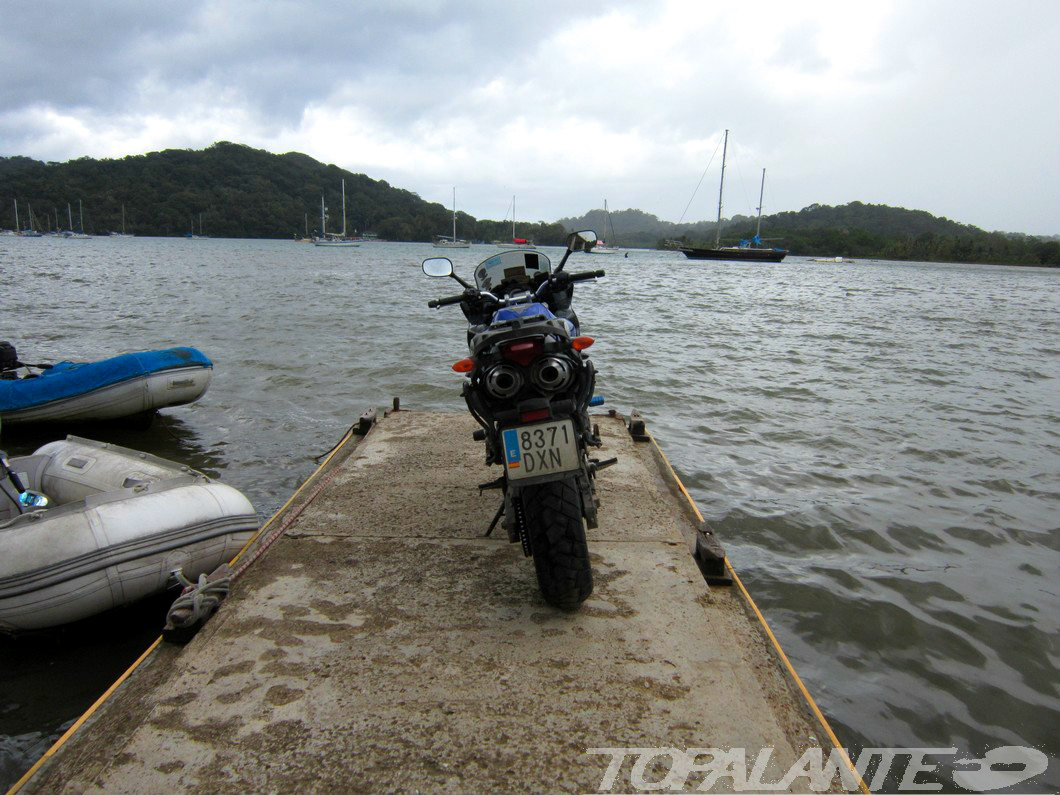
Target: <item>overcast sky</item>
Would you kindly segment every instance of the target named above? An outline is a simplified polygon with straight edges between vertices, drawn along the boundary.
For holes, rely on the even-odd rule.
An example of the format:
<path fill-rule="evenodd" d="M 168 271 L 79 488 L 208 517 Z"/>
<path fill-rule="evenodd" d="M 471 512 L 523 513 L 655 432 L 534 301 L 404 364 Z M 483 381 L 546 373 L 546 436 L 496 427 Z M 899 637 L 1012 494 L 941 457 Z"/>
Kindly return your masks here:
<path fill-rule="evenodd" d="M 200 148 L 224 139 L 276 152 L 299 151 L 449 205 L 454 185 L 459 208 L 481 218 L 503 218 L 514 194 L 518 220 L 553 220 L 599 207 L 638 208 L 677 222 L 727 128 L 731 129 L 724 215 L 754 212 L 762 167 L 767 169 L 764 213 L 858 200 L 923 210 L 990 230 L 1060 234 L 1060 4 L 1054 0 L 976 0 L 889 2 L 744 2 L 596 0 L 320 2 L 146 2 L 127 0 L 88 3 L 0 0 L 0 154 L 59 161 L 81 156 L 116 157 L 167 148 Z M 684 220 L 703 220 L 716 215 L 718 154 Z"/>

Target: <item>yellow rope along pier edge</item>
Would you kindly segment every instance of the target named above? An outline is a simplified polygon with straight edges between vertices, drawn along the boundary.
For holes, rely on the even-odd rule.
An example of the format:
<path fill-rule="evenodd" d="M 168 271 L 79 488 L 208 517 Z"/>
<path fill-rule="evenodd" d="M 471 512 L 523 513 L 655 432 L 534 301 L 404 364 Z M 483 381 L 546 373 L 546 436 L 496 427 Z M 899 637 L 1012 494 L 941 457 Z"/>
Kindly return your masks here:
<path fill-rule="evenodd" d="M 149 646 L 121 675 L 19 779 L 7 790 L 6 795 L 15 795 L 40 769 L 84 724 L 117 690 L 132 674 L 158 647 L 163 639 L 160 635 Z M 327 457 L 276 512 L 272 515 L 233 558 L 229 563 L 231 567 L 247 552 L 277 518 L 284 513 L 328 465 L 331 461 L 346 445 L 354 435 L 351 428 Z"/>
<path fill-rule="evenodd" d="M 794 683 L 831 742 L 855 777 L 861 791 L 867 795 L 871 795 L 871 791 L 867 786 L 838 739 L 832 728 L 793 666 L 760 610 L 726 556 L 725 566 L 745 601 L 759 622 L 783 665 Z M 653 436 L 649 434 L 651 443 L 699 521 L 704 521 L 701 512 L 661 448 Z"/>

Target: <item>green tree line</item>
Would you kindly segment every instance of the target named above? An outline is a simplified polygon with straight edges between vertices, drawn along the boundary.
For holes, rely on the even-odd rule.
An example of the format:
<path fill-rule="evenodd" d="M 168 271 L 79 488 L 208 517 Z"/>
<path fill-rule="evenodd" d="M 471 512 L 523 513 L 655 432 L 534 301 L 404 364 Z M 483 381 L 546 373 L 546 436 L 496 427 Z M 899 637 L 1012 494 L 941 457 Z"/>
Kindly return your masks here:
<path fill-rule="evenodd" d="M 1060 266 L 1060 240 L 1020 234 L 986 231 L 922 211 L 856 202 L 838 206 L 812 205 L 797 212 L 784 212 L 762 216 L 762 233 L 769 243 L 783 247 L 797 255 L 925 261 Z M 605 214 L 603 210 L 594 210 L 581 217 L 561 219 L 560 223 L 570 228 L 593 228 L 624 246 L 645 247 L 665 247 L 669 240 L 691 245 L 713 246 L 717 224 L 708 221 L 686 224 L 674 224 L 638 210 L 626 210 Z M 756 220 L 746 215 L 722 220 L 721 239 L 725 245 L 753 237 Z"/>
<path fill-rule="evenodd" d="M 0 228 L 14 228 L 14 202 L 19 202 L 21 226 L 26 227 L 31 205 L 38 229 L 67 227 L 67 204 L 73 205 L 77 227 L 77 202 L 83 203 L 85 232 L 99 234 L 120 230 L 124 205 L 127 230 L 138 235 L 173 236 L 200 230 L 213 237 L 288 238 L 319 232 L 321 195 L 329 210 L 328 230 L 337 232 L 341 224 L 341 181 L 345 178 L 348 232 L 371 232 L 386 240 L 425 241 L 451 230 L 451 211 L 440 203 L 426 202 L 414 193 L 297 153 L 275 154 L 234 143 L 220 142 L 203 150 L 169 150 L 115 159 L 81 158 L 62 163 L 42 162 L 25 157 L 0 157 Z M 813 205 L 798 211 L 762 216 L 763 235 L 797 255 L 1060 266 L 1060 240 L 988 231 L 920 211 L 854 202 L 837 207 Z M 715 234 L 714 222 L 675 224 L 632 208 L 608 214 L 596 209 L 581 217 L 518 225 L 517 234 L 541 244 L 561 244 L 569 230 L 592 228 L 608 241 L 629 247 L 664 247 L 670 239 L 697 245 L 712 245 Z M 511 238 L 511 221 L 478 219 L 466 213 L 457 213 L 457 233 L 462 239 L 505 242 Z M 721 237 L 727 244 L 753 235 L 755 219 L 738 215 L 722 221 Z"/>
<path fill-rule="evenodd" d="M 345 179 L 347 232 L 371 232 L 386 240 L 425 241 L 451 230 L 451 211 L 440 204 L 425 201 L 412 192 L 323 163 L 300 153 L 274 154 L 235 143 L 219 142 L 204 150 L 169 150 L 115 159 L 81 158 L 62 163 L 46 163 L 23 157 L 0 158 L 0 227 L 14 228 L 16 200 L 23 229 L 28 225 L 30 206 L 39 230 L 67 228 L 67 203 L 73 207 L 75 229 L 79 226 L 77 210 L 80 199 L 84 214 L 84 232 L 100 234 L 121 230 L 123 205 L 127 232 L 145 236 L 177 236 L 199 231 L 212 237 L 291 238 L 319 232 L 321 196 L 327 208 L 329 232 L 341 229 L 341 184 Z M 477 219 L 465 213 L 457 213 L 457 235 L 474 240 L 510 240 L 510 223 Z M 566 230 L 557 223 L 519 224 L 518 233 L 543 244 L 562 244 Z"/>

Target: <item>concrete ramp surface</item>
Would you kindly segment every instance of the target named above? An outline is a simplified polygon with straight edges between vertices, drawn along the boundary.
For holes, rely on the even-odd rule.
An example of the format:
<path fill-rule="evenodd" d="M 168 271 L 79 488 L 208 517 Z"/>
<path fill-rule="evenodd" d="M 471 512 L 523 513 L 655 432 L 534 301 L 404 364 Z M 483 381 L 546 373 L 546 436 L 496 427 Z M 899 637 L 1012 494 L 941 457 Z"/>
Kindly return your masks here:
<path fill-rule="evenodd" d="M 689 551 L 695 520 L 651 443 L 632 441 L 621 419 L 599 417 L 603 458 L 619 456 L 619 463 L 599 473 L 600 527 L 589 532 L 596 591 L 578 612 L 564 613 L 547 606 L 538 592 L 532 563 L 499 527 L 491 538 L 482 537 L 500 501 L 500 492 L 476 489 L 500 473 L 483 465 L 483 447 L 470 438 L 475 423 L 464 414 L 392 413 L 327 468 L 332 478 L 282 538 L 239 580 L 220 611 L 188 646 L 161 646 L 23 788 L 25 792 L 231 793 L 254 792 L 587 792 L 599 790 L 612 757 L 587 748 L 745 748 L 749 761 L 764 747 L 772 747 L 777 778 L 822 736 L 739 594 L 728 588 L 708 589 Z M 615 791 L 630 791 L 630 757 L 612 785 Z"/>

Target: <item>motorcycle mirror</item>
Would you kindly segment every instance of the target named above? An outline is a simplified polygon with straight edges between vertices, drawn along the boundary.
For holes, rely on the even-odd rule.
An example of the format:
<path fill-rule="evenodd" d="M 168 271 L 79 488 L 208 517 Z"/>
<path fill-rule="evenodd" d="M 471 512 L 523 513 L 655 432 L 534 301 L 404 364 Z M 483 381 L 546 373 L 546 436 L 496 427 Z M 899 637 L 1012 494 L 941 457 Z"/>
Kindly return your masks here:
<path fill-rule="evenodd" d="M 448 258 L 442 257 L 430 258 L 423 261 L 422 266 L 423 271 L 427 276 L 434 277 L 449 277 L 453 275 L 453 264 Z"/>
<path fill-rule="evenodd" d="M 572 252 L 580 250 L 588 252 L 592 250 L 598 239 L 597 234 L 592 230 L 582 230 L 572 233 L 567 237 L 567 247 L 568 251 Z"/>

